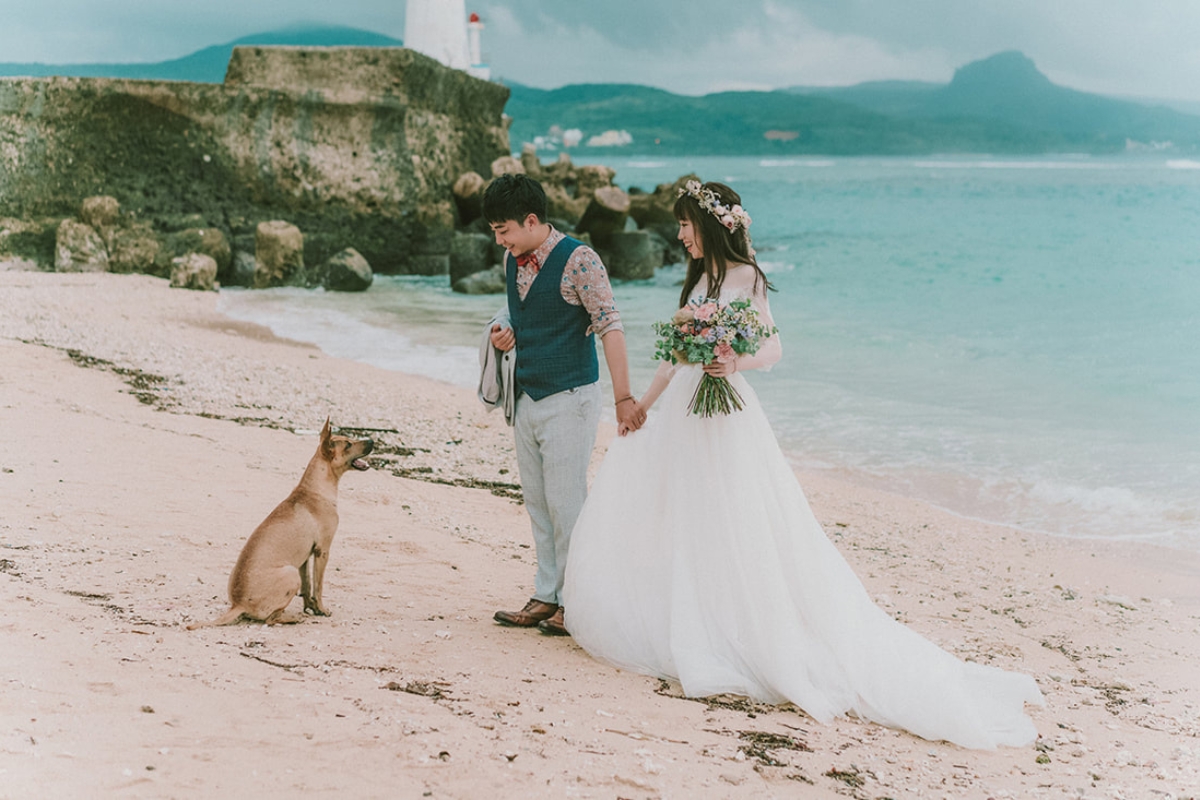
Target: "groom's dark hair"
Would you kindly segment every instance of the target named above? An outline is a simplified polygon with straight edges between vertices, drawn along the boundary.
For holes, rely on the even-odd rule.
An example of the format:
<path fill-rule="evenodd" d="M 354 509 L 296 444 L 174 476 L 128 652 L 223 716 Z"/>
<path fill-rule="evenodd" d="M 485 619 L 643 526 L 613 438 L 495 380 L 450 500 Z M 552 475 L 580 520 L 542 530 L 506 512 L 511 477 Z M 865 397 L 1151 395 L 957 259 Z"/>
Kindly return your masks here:
<path fill-rule="evenodd" d="M 540 183 L 522 174 L 503 174 L 494 179 L 485 190 L 482 201 L 482 213 L 488 224 L 501 223 L 511 220 L 523 223 L 529 214 L 534 214 L 540 222 L 545 222 L 547 215 L 547 200 L 545 192 Z"/>

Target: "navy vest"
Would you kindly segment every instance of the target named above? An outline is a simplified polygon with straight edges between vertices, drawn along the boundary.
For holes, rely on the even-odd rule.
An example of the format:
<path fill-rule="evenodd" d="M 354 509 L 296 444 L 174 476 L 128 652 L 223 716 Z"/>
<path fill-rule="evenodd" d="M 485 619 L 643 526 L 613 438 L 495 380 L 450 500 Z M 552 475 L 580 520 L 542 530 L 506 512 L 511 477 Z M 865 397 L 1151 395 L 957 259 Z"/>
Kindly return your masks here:
<path fill-rule="evenodd" d="M 524 300 L 520 299 L 516 281 L 517 265 L 510 253 L 506 259 L 506 280 L 510 318 L 517 342 L 515 375 L 518 392 L 524 392 L 535 400 L 597 381 L 599 374 L 594 335 L 588 332 L 591 322 L 590 315 L 584 307 L 570 304 L 563 299 L 561 292 L 563 272 L 570 255 L 583 243 L 565 236 L 552 250 L 532 283 Z"/>

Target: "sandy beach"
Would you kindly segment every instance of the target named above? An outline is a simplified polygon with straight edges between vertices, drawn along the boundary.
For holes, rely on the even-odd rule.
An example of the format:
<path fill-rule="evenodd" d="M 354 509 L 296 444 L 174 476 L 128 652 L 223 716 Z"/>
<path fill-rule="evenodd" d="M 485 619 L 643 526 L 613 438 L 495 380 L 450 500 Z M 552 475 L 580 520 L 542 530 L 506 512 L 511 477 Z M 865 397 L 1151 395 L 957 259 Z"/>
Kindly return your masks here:
<path fill-rule="evenodd" d="M 217 313 L 217 294 L 168 289 L 167 281 L 140 275 L 60 274 L 0 270 L 0 599 L 0 798 L 175 797 L 602 798 L 1195 798 L 1200 791 L 1200 555 L 1139 544 L 1060 539 L 968 520 L 911 499 L 858 488 L 827 473 L 798 475 L 822 524 L 883 608 L 959 657 L 1033 674 L 1047 699 L 1045 708 L 1029 708 L 1041 738 L 1029 748 L 974 752 L 849 718 L 822 726 L 794 708 L 765 706 L 734 697 L 685 700 L 674 685 L 599 664 L 571 641 L 493 624 L 495 609 L 520 607 L 532 589 L 533 555 L 508 427 L 465 389 L 338 359 Z M 345 475 L 324 598 L 333 616 L 272 627 L 251 623 L 188 632 L 184 626 L 224 612 L 228 574 L 248 534 L 299 480 L 327 415 L 336 426 L 370 432 L 380 445 L 371 471 Z M 602 429 L 596 461 L 613 431 Z"/>

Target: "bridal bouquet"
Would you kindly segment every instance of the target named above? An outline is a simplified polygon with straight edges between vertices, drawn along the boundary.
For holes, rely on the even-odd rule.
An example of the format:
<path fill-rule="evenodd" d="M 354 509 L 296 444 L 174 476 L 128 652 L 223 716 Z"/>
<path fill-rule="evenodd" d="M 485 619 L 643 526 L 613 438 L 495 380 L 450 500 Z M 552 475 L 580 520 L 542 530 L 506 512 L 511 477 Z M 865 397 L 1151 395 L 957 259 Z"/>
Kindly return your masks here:
<path fill-rule="evenodd" d="M 679 363 L 708 364 L 714 362 L 727 363 L 741 354 L 753 354 L 759 349 L 760 341 L 772 335 L 776 330 L 763 324 L 749 299 L 735 300 L 724 306 L 708 299 L 690 301 L 676 313 L 669 322 L 657 322 L 654 326 L 658 337 L 654 358 Z M 712 376 L 704 373 L 691 400 L 691 413 L 704 417 L 729 413 L 743 408 L 742 398 L 726 378 Z"/>

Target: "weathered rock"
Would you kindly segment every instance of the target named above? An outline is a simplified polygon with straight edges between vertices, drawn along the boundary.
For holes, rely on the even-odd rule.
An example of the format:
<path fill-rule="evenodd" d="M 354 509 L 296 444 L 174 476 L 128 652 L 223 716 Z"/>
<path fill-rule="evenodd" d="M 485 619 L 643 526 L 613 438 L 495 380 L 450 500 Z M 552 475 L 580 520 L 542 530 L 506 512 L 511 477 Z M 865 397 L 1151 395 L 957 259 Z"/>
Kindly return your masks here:
<path fill-rule="evenodd" d="M 526 174 L 532 178 L 541 181 L 543 177 L 543 172 L 540 160 L 538 156 L 536 147 L 531 143 L 525 143 L 522 149 L 520 160 Z"/>
<path fill-rule="evenodd" d="M 462 278 L 489 268 L 495 263 L 494 254 L 494 237 L 479 233 L 456 233 L 451 243 L 449 272 L 451 286 Z"/>
<path fill-rule="evenodd" d="M 480 217 L 483 193 L 487 183 L 485 179 L 476 172 L 470 171 L 460 176 L 453 186 L 452 190 L 460 221 L 465 226 Z"/>
<path fill-rule="evenodd" d="M 62 218 L 52 217 L 39 217 L 30 219 L 0 218 L 0 257 L 35 262 L 40 269 L 52 269 L 55 259 L 57 230 Z"/>
<path fill-rule="evenodd" d="M 109 270 L 115 273 L 144 273 L 155 274 L 162 243 L 160 239 L 146 222 L 138 222 L 113 229 L 109 238 Z"/>
<path fill-rule="evenodd" d="M 202 253 L 211 257 L 218 266 L 218 279 L 224 279 L 231 266 L 232 256 L 230 244 L 224 233 L 219 228 L 191 228 L 168 234 L 163 238 L 162 246 L 156 260 L 158 268 L 157 274 L 168 275 L 174 258 L 191 253 Z"/>
<path fill-rule="evenodd" d="M 653 278 L 656 270 L 663 262 L 663 246 L 660 238 L 648 231 L 637 230 L 615 232 L 608 236 L 602 257 L 611 278 L 619 280 L 644 280 Z"/>
<path fill-rule="evenodd" d="M 614 186 L 602 186 L 595 190 L 587 207 L 576 226 L 576 231 L 589 233 L 593 241 L 602 247 L 606 246 L 608 240 L 613 234 L 624 230 L 630 206 L 630 196 L 623 190 Z"/>
<path fill-rule="evenodd" d="M 576 186 L 575 197 L 580 198 L 591 198 L 598 189 L 612 186 L 615 175 L 615 169 L 602 165 L 587 165 L 575 168 Z"/>
<path fill-rule="evenodd" d="M 151 222 L 159 230 L 227 225 L 235 231 L 258 221 L 285 218 L 298 225 L 319 249 L 305 254 L 314 265 L 350 245 L 359 250 L 379 273 L 408 273 L 408 255 L 424 251 L 411 245 L 423 235 L 416 209 L 434 202 L 451 202 L 452 183 L 467 170 L 488 176 L 493 159 L 510 151 L 502 110 L 510 90 L 404 48 L 307 48 L 235 47 L 224 84 L 80 78 L 21 78 L 0 80 L 0 217 L 74 217 L 85 197 L 105 194 L 119 200 L 122 213 Z"/>
<path fill-rule="evenodd" d="M 454 236 L 454 215 L 451 203 L 449 199 L 422 205 L 417 210 L 418 226 L 419 233 L 412 238 L 408 273 L 423 275 L 446 275 L 449 271 L 451 242 Z"/>
<path fill-rule="evenodd" d="M 448 252 L 444 254 L 414 254 L 409 256 L 409 274 L 431 276 L 448 275 L 450 268 L 450 256 Z"/>
<path fill-rule="evenodd" d="M 99 233 L 90 226 L 72 219 L 66 219 L 58 226 L 56 237 L 54 269 L 59 272 L 103 272 L 108 270 L 108 253 L 103 240 Z"/>
<path fill-rule="evenodd" d="M 254 288 L 264 288 L 288 284 L 298 278 L 303 281 L 304 263 L 304 248 L 303 235 L 298 227 L 285 221 L 268 221 L 259 223 L 256 229 L 255 255 L 256 265 Z"/>
<path fill-rule="evenodd" d="M 678 196 L 678 192 L 688 180 L 700 180 L 695 174 L 689 174 L 681 177 L 672 183 L 659 184 L 653 193 L 631 196 L 630 215 L 637 223 L 639 227 L 653 229 L 667 240 L 674 239 L 678 229 L 678 225 L 674 213 L 674 206 Z"/>
<path fill-rule="evenodd" d="M 498 265 L 487 270 L 475 273 L 460 279 L 452 284 L 452 290 L 459 293 L 476 295 L 481 294 L 500 294 L 506 292 L 505 277 L 503 267 Z"/>
<path fill-rule="evenodd" d="M 568 221 L 573 227 L 580 219 L 589 203 L 589 198 L 572 198 L 563 186 L 549 182 L 542 184 L 547 196 L 548 215 Z"/>
<path fill-rule="evenodd" d="M 215 260 L 209 256 L 201 253 L 190 253 L 171 260 L 170 285 L 176 288 L 181 288 L 210 291 L 215 289 L 215 285 L 217 273 L 217 265 Z"/>
<path fill-rule="evenodd" d="M 674 199 L 672 198 L 670 205 L 664 204 L 656 194 L 640 193 L 636 194 L 630 193 L 631 202 L 629 214 L 641 228 L 664 225 L 674 225 L 676 222 L 673 211 Z"/>
<path fill-rule="evenodd" d="M 99 232 L 102 228 L 114 226 L 118 221 L 120 213 L 120 205 L 116 198 L 109 196 L 95 196 L 86 198 L 82 203 L 80 210 L 80 220 Z"/>
<path fill-rule="evenodd" d="M 373 283 L 373 273 L 370 265 L 364 257 L 353 248 L 347 248 L 326 261 L 323 268 L 324 278 L 323 284 L 326 289 L 332 291 L 355 292 L 366 291 Z"/>
<path fill-rule="evenodd" d="M 656 228 L 645 229 L 662 253 L 662 260 L 660 266 L 683 263 L 688 259 L 687 252 L 676 235 L 668 239 L 663 238 Z M 678 234 L 678 224 L 672 229 Z"/>
<path fill-rule="evenodd" d="M 257 264 L 254 254 L 246 250 L 236 250 L 234 254 L 228 276 L 221 280 L 222 286 L 234 286 L 250 288 L 254 286 Z"/>
<path fill-rule="evenodd" d="M 494 160 L 491 165 L 491 173 L 493 178 L 498 177 L 504 174 L 525 174 L 524 167 L 520 161 L 510 155 L 505 155 Z"/>
<path fill-rule="evenodd" d="M 561 152 L 557 160 L 552 165 L 542 165 L 542 183 L 551 183 L 574 189 L 577 183 L 576 170 L 568 153 Z"/>

